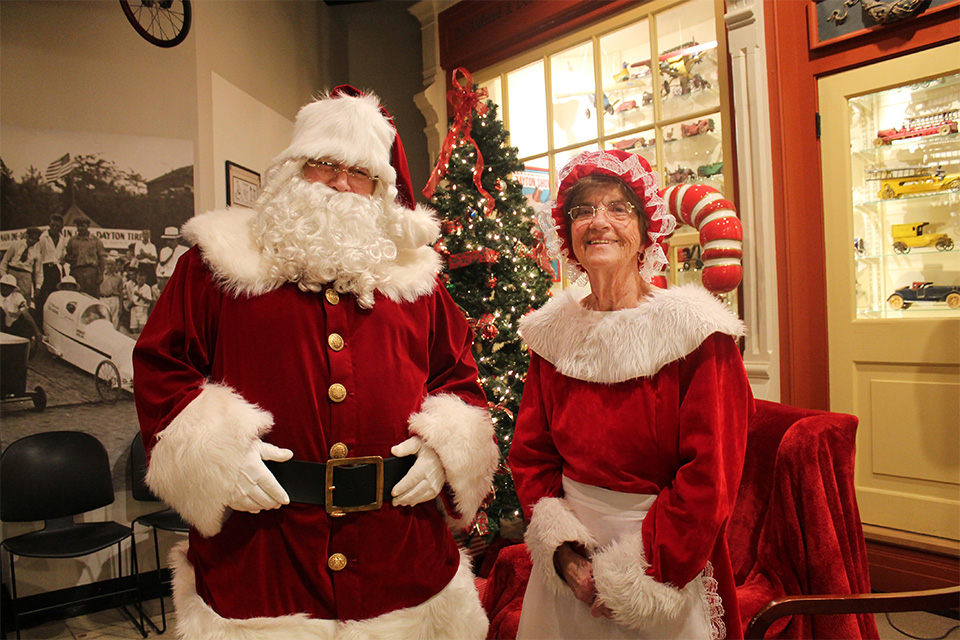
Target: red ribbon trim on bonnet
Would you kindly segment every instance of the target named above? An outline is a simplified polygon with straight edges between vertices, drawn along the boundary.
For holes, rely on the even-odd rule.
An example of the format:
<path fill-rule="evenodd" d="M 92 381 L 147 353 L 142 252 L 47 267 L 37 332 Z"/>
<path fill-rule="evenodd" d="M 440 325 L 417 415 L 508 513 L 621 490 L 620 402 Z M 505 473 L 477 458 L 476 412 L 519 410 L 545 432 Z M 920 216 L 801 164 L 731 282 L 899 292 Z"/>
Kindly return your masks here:
<path fill-rule="evenodd" d="M 486 201 L 485 215 L 491 215 L 494 207 L 494 198 L 481 186 L 481 178 L 484 165 L 483 158 L 477 145 L 471 134 L 472 114 L 474 110 L 480 115 L 485 115 L 489 109 L 483 101 L 488 95 L 486 89 L 472 92 L 473 82 L 472 76 L 464 67 L 458 67 L 452 73 L 452 84 L 457 88 L 448 92 L 447 97 L 454 110 L 454 118 L 443 143 L 439 157 L 427 183 L 422 192 L 427 199 L 432 197 L 440 181 L 446 173 L 452 151 L 459 144 L 461 137 L 472 145 L 475 150 L 477 159 L 473 171 L 473 183 Z M 463 75 L 463 86 L 457 79 L 458 74 Z"/>

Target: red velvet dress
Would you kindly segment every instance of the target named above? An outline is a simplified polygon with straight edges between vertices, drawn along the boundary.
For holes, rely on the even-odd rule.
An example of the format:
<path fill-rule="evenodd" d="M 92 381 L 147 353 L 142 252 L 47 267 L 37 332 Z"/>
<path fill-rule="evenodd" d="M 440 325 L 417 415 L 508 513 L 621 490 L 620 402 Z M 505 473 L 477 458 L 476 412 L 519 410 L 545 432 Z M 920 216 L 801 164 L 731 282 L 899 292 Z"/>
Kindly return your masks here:
<path fill-rule="evenodd" d="M 621 492 L 658 495 L 642 524 L 643 575 L 681 589 L 711 564 L 723 608 L 723 621 L 728 638 L 742 635 L 725 531 L 739 486 L 749 416 L 754 405 L 735 337 L 740 328 L 705 291 L 686 289 L 659 291 L 637 309 L 605 313 L 585 311 L 566 293 L 523 321 L 523 334 L 533 352 L 509 460 L 521 505 L 537 536 L 537 504 L 542 498 L 562 498 L 561 475 L 582 483 Z M 555 543 L 577 539 L 576 525 L 564 536 L 565 521 L 546 513 L 539 514 L 561 530 Z M 537 543 L 528 537 L 536 565 Z M 689 308 L 707 309 L 690 319 Z"/>
<path fill-rule="evenodd" d="M 351 456 L 391 456 L 390 447 L 410 437 L 410 416 L 423 411 L 424 399 L 441 395 L 486 418 L 486 405 L 470 350 L 473 339 L 465 319 L 442 285 L 412 301 L 392 301 L 377 292 L 373 309 L 360 309 L 350 294 L 340 294 L 338 303 L 321 293 L 304 292 L 291 283 L 260 295 L 233 295 L 214 279 L 198 248 L 183 255 L 135 347 L 136 399 L 145 442 L 152 455 L 159 440 L 193 438 L 191 448 L 209 446 L 211 459 L 219 456 L 217 446 L 232 447 L 230 419 L 214 433 L 217 410 L 209 412 L 207 421 L 185 416 L 216 383 L 233 391 L 229 405 L 245 402 L 272 413 L 273 425 L 261 438 L 294 452 L 294 460 L 325 462 L 334 443 L 345 443 Z M 245 619 L 305 614 L 314 619 L 361 620 L 419 604 L 441 591 L 455 575 L 461 560 L 444 515 L 432 501 L 412 507 L 392 507 L 386 495 L 382 509 L 330 518 L 323 507 L 297 503 L 257 514 L 227 511 L 222 527 L 208 538 L 191 529 L 188 557 L 196 573 L 196 592 L 220 617 Z M 173 505 L 201 503 L 209 492 L 212 508 L 217 508 L 216 488 L 204 485 L 202 456 L 198 466 L 166 459 L 160 472 L 187 479 L 163 498 Z M 328 568 L 328 556 L 343 553 L 348 563 L 343 571 Z M 327 391 L 335 382 L 346 388 L 346 398 L 337 403 Z M 480 439 L 494 448 L 488 431 Z"/>

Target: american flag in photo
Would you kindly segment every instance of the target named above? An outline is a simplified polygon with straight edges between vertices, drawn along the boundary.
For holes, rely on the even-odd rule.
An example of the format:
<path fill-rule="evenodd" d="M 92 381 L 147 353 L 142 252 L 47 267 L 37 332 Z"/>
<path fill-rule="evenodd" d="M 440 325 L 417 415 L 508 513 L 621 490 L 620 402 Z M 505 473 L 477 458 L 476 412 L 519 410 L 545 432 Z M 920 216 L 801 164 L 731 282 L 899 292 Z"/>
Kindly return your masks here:
<path fill-rule="evenodd" d="M 44 174 L 44 178 L 47 183 L 51 183 L 64 177 L 70 173 L 76 166 L 76 162 L 72 160 L 69 153 L 50 163 Z"/>

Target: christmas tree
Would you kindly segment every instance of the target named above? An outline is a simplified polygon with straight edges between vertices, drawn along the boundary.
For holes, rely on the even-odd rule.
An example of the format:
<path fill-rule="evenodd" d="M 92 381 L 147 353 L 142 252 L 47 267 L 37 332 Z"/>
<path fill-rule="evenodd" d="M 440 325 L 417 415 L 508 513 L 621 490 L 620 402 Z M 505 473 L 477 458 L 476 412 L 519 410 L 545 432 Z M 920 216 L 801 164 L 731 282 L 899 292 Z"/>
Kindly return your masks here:
<path fill-rule="evenodd" d="M 497 106 L 474 88 L 468 73 L 460 69 L 454 72 L 454 83 L 459 89 L 450 93 L 455 113 L 440 159 L 424 192 L 442 219 L 442 236 L 434 248 L 445 257 L 446 269 L 442 277 L 449 292 L 464 312 L 475 332 L 474 355 L 493 419 L 502 461 L 494 479 L 494 494 L 472 530 L 472 535 L 489 538 L 500 533 L 501 521 L 522 518 L 520 506 L 506 462 L 529 362 L 528 353 L 518 334 L 518 320 L 529 311 L 545 304 L 551 284 L 550 266 L 535 233 L 534 212 L 512 174 L 525 168 L 517 159 L 517 149 L 506 144 L 508 133 L 497 117 Z M 458 71 L 466 77 L 465 89 L 456 81 Z"/>

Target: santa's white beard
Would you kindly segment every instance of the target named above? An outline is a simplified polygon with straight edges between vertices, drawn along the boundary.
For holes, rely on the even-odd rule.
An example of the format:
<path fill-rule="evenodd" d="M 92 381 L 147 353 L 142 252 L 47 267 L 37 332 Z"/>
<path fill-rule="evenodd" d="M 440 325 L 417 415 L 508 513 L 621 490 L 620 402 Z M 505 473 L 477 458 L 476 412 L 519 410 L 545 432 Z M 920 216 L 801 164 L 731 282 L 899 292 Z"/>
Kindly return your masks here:
<path fill-rule="evenodd" d="M 310 183 L 300 178 L 298 165 L 281 166 L 273 177 L 272 186 L 265 189 L 258 204 L 259 212 L 252 222 L 252 231 L 269 266 L 271 277 L 296 283 L 304 291 L 320 291 L 324 285 L 332 284 L 338 292 L 354 294 L 360 307 L 369 308 L 374 304 L 373 291 L 388 280 L 388 268 L 397 259 L 397 246 L 393 238 L 399 237 L 400 228 L 398 223 L 391 224 L 382 198 L 339 192 L 321 183 Z"/>

